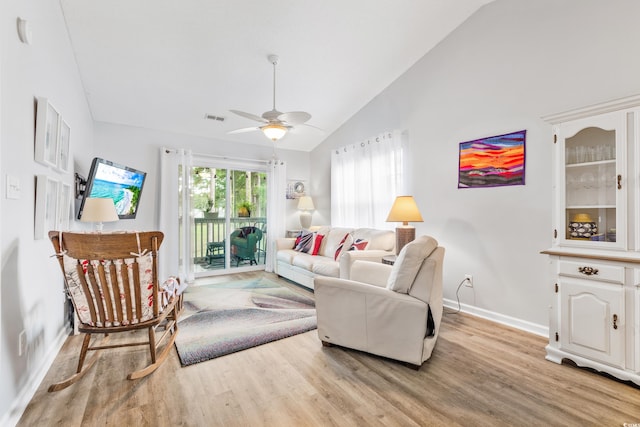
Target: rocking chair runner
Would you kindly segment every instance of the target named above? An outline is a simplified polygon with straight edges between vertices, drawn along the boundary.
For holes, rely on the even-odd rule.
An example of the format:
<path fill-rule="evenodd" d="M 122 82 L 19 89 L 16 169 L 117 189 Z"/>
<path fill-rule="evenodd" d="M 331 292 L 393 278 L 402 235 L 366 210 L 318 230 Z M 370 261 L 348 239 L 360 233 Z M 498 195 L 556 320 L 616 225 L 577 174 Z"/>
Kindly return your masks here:
<path fill-rule="evenodd" d="M 142 369 L 129 374 L 127 379 L 138 379 L 150 374 L 164 362 L 173 346 L 178 331 L 177 320 L 182 308 L 182 295 L 175 295 L 175 287 L 162 289 L 158 280 L 157 253 L 164 236 L 160 231 L 132 233 L 104 234 L 64 233 L 50 230 L 49 237 L 52 242 L 65 279 L 65 287 L 71 299 L 79 321 L 78 331 L 85 334 L 81 349 L 76 373 L 64 381 L 50 385 L 48 392 L 61 390 L 78 381 L 97 360 L 98 352 L 85 364 L 87 352 L 111 348 L 144 345 L 149 345 L 151 364 Z M 107 345 L 108 333 L 127 332 L 141 329 L 148 329 L 148 341 L 129 342 Z M 91 343 L 91 334 L 106 334 L 100 343 Z M 159 326 L 163 328 L 163 335 L 156 341 L 156 330 Z M 163 349 L 157 353 L 165 338 L 169 338 Z"/>

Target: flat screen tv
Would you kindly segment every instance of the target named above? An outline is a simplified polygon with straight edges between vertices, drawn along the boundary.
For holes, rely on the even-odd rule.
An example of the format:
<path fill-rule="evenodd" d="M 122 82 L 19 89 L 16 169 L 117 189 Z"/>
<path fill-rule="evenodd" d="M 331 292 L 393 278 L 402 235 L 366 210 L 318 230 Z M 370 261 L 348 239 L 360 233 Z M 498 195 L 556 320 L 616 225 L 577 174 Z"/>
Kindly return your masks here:
<path fill-rule="evenodd" d="M 113 198 L 118 215 L 120 219 L 131 219 L 135 218 L 137 213 L 144 182 L 146 177 L 146 173 L 126 166 L 121 165 L 99 158 L 94 158 L 92 162 L 87 181 L 78 213 L 78 219 L 81 219 L 86 199 L 90 197 Z"/>

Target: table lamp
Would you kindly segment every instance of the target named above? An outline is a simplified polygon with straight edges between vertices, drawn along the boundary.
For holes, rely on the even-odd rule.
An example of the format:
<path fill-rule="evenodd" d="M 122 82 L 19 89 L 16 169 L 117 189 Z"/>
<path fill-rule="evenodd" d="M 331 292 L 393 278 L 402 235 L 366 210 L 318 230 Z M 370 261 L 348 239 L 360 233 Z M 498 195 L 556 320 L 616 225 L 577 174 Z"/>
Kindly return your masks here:
<path fill-rule="evenodd" d="M 90 197 L 85 200 L 82 216 L 80 221 L 85 222 L 93 222 L 97 224 L 95 230 L 98 234 L 102 232 L 104 222 L 111 222 L 118 221 L 119 219 L 113 199 L 109 198 L 96 198 Z"/>
<path fill-rule="evenodd" d="M 315 209 L 311 196 L 303 196 L 299 198 L 298 207 L 297 207 L 300 211 L 300 224 L 303 229 L 308 229 L 311 225 L 312 219 L 312 215 L 310 211 Z"/>
<path fill-rule="evenodd" d="M 399 254 L 402 248 L 408 243 L 415 239 L 415 228 L 408 225 L 408 222 L 423 222 L 423 219 L 420 213 L 413 196 L 398 196 L 395 200 L 387 219 L 386 222 L 402 222 L 402 226 L 396 227 L 396 254 Z"/>

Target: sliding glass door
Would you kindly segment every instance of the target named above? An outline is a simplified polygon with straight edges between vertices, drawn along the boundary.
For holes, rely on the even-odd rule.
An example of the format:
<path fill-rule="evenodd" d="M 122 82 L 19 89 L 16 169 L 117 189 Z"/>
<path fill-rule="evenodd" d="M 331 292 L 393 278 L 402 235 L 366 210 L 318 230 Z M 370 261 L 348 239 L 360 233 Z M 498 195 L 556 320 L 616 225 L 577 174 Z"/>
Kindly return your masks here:
<path fill-rule="evenodd" d="M 190 197 L 194 222 L 191 232 L 193 270 L 196 277 L 228 273 L 234 271 L 243 271 L 263 269 L 266 261 L 267 235 L 267 178 L 266 167 L 243 165 L 194 158 L 190 176 Z"/>

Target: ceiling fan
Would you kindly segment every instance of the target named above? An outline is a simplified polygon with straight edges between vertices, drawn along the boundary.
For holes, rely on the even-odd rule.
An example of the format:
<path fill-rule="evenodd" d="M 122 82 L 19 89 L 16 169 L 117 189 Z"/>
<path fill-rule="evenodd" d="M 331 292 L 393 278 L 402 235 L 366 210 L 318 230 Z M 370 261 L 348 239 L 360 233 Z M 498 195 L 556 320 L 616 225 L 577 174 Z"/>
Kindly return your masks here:
<path fill-rule="evenodd" d="M 291 129 L 296 126 L 301 125 L 317 128 L 306 123 L 311 118 L 311 114 L 302 111 L 298 111 L 283 113 L 276 109 L 276 68 L 279 58 L 277 55 L 269 55 L 268 60 L 273 66 L 273 105 L 272 110 L 265 112 L 260 116 L 237 110 L 229 110 L 233 113 L 243 117 L 263 123 L 262 125 L 248 128 L 239 129 L 228 132 L 228 134 L 234 134 L 260 130 L 270 139 L 275 142 L 280 139 Z"/>

